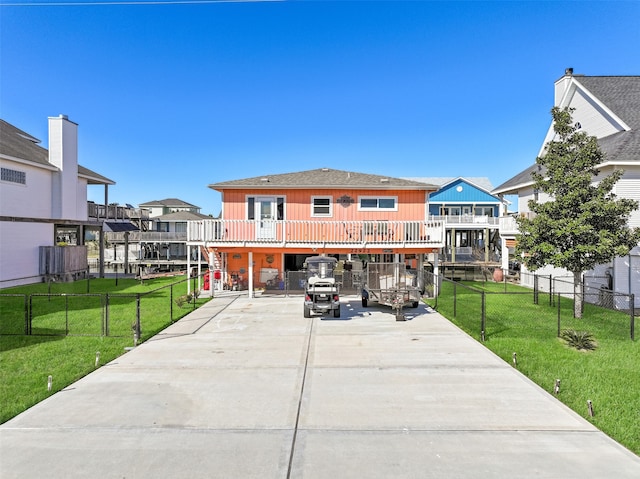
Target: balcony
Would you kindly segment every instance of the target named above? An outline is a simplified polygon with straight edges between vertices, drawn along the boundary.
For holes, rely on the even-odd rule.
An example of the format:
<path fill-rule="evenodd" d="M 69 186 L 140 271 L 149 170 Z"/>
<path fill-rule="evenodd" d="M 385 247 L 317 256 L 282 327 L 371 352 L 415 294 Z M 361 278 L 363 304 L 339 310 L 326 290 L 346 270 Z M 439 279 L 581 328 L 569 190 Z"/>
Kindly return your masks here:
<path fill-rule="evenodd" d="M 500 221 L 499 226 L 500 236 L 514 236 L 520 233 L 516 218 L 516 216 L 505 216 L 499 218 Z M 521 217 L 531 219 L 535 218 L 536 214 L 532 212 L 523 212 L 518 215 Z"/>
<path fill-rule="evenodd" d="M 186 243 L 187 239 L 187 232 L 169 232 L 147 231 L 132 231 L 128 233 L 128 241 L 131 243 L 141 242 L 148 243 L 156 242 L 161 243 Z M 121 243 L 125 241 L 125 232 L 111 232 L 105 233 L 105 237 L 108 241 Z"/>
<path fill-rule="evenodd" d="M 499 225 L 499 218 L 486 215 L 448 215 L 446 216 L 430 216 L 430 220 L 443 222 L 447 228 L 476 229 L 482 229 L 486 228 L 493 229 L 497 229 Z"/>
<path fill-rule="evenodd" d="M 130 206 L 108 205 L 97 204 L 90 201 L 87 205 L 88 217 L 92 219 L 111 220 L 124 220 L 147 221 L 149 220 L 149 210 L 140 208 L 135 208 Z"/>
<path fill-rule="evenodd" d="M 187 225 L 187 242 L 191 244 L 207 244 L 208 246 L 247 247 L 317 248 L 322 247 L 347 248 L 441 248 L 444 244 L 444 226 L 442 221 L 320 221 L 304 221 L 269 221 L 206 219 L 208 220 L 189 221 Z"/>

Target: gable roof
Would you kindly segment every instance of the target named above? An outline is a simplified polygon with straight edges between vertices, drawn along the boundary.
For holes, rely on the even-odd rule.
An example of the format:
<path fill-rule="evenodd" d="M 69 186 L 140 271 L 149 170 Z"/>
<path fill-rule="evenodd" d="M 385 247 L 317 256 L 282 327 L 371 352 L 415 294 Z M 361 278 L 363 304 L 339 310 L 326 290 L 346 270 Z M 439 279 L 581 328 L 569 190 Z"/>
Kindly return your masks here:
<path fill-rule="evenodd" d="M 170 222 L 174 222 L 195 220 L 206 219 L 212 218 L 203 214 L 186 211 L 181 211 L 170 213 L 152 218 L 156 221 Z"/>
<path fill-rule="evenodd" d="M 144 203 L 139 204 L 139 207 L 145 207 L 160 206 L 164 207 L 199 208 L 197 206 L 176 198 L 167 198 L 169 199 L 158 200 L 154 200 Z"/>
<path fill-rule="evenodd" d="M 429 198 L 429 203 L 467 203 L 490 204 L 499 204 L 504 202 L 499 197 L 492 194 L 489 190 L 482 188 L 465 178 L 459 177 L 443 185 L 438 191 L 430 193 Z M 469 186 L 471 188 L 465 188 L 462 184 Z"/>
<path fill-rule="evenodd" d="M 284 189 L 329 188 L 349 189 L 418 190 L 433 190 L 438 188 L 434 185 L 406 179 L 325 168 L 297 172 L 281 174 L 265 175 L 243 179 L 220 182 L 207 185 L 214 190 L 235 189 Z"/>
<path fill-rule="evenodd" d="M 605 164 L 640 164 L 640 76 L 590 76 L 576 75 L 569 78 L 570 86 L 581 89 L 582 94 L 601 110 L 605 109 L 624 123 L 624 127 L 612 134 L 598 138 L 598 144 L 605 155 Z M 493 190 L 494 194 L 512 193 L 523 187 L 533 185 L 531 173 L 537 169 L 538 165 L 534 164 L 503 183 Z M 552 124 L 546 138 L 552 138 Z"/>
<path fill-rule="evenodd" d="M 40 140 L 30 135 L 4 120 L 0 120 L 0 156 L 16 161 L 56 171 L 58 169 L 49 162 L 49 155 L 48 150 L 39 145 Z M 114 181 L 91 170 L 78 164 L 78 176 L 87 180 L 89 184 L 115 185 Z"/>

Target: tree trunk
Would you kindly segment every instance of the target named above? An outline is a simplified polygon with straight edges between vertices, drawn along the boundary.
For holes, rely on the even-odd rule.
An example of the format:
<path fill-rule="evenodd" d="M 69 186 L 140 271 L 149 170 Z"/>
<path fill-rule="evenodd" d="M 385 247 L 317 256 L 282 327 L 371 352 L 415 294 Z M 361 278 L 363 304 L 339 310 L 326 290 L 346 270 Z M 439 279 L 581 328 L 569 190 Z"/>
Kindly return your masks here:
<path fill-rule="evenodd" d="M 574 318 L 582 318 L 583 293 L 582 276 L 582 271 L 573 271 L 574 281 Z"/>

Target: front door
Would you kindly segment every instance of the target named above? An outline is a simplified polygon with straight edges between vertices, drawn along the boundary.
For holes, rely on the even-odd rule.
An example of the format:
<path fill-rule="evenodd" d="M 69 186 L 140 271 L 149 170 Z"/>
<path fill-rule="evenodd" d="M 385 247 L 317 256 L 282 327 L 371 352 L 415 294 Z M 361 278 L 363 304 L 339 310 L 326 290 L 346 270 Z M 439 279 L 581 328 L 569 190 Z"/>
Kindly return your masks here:
<path fill-rule="evenodd" d="M 275 229 L 276 213 L 276 203 L 274 197 L 258 197 L 256 200 L 256 209 L 258 214 L 256 216 L 256 233 L 257 239 L 275 239 L 276 227 Z"/>

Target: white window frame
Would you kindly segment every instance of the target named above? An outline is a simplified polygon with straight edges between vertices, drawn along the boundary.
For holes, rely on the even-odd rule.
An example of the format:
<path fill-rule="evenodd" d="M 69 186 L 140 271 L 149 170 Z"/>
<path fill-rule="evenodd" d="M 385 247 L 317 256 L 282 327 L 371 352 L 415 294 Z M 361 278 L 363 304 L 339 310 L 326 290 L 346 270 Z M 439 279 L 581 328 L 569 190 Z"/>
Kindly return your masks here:
<path fill-rule="evenodd" d="M 311 196 L 311 217 L 333 217 L 333 196 Z M 319 207 L 324 208 L 328 206 L 328 213 L 318 213 L 315 208 Z M 328 205 L 316 205 L 315 200 L 328 200 Z"/>
<path fill-rule="evenodd" d="M 358 196 L 358 211 L 398 211 L 398 196 Z M 392 199 L 394 202 L 394 208 L 379 208 L 379 199 Z M 362 200 L 370 200 L 375 198 L 377 206 L 375 207 L 361 207 Z"/>

